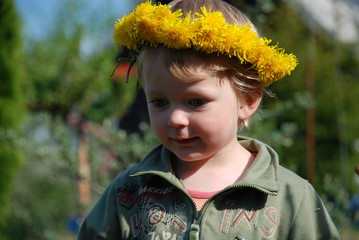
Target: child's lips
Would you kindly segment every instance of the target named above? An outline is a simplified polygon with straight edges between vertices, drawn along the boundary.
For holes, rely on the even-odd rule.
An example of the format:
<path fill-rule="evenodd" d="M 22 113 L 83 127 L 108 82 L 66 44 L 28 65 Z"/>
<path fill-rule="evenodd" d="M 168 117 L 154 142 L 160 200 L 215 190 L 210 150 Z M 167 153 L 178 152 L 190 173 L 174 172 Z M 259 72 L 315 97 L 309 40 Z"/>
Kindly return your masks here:
<path fill-rule="evenodd" d="M 186 145 L 191 144 L 198 140 L 198 137 L 194 137 L 192 138 L 175 138 L 177 139 L 173 138 L 172 140 L 178 144 L 182 145 Z"/>

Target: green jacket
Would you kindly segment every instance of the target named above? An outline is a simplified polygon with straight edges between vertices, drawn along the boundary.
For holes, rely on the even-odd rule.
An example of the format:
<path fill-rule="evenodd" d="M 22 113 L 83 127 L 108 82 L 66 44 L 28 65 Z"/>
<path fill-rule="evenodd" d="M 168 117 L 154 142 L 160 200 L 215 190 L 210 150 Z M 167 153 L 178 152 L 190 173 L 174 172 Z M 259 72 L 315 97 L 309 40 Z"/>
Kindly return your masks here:
<path fill-rule="evenodd" d="M 183 184 L 173 173 L 169 162 L 170 152 L 162 146 L 158 146 L 140 163 L 126 170 L 115 179 L 107 189 L 84 221 L 78 236 L 78 240 L 107 239 L 115 240 L 124 239 L 151 239 L 155 240 L 196 239 L 214 240 L 223 239 L 239 240 L 279 239 L 295 239 L 302 240 L 321 239 L 325 240 L 336 239 L 341 239 L 338 232 L 319 197 L 311 185 L 305 180 L 279 165 L 278 157 L 274 150 L 259 141 L 241 138 L 240 143 L 251 152 L 257 153 L 256 159 L 243 178 L 238 182 L 227 187 L 209 199 L 200 212 L 196 211 L 195 205 L 185 189 Z"/>

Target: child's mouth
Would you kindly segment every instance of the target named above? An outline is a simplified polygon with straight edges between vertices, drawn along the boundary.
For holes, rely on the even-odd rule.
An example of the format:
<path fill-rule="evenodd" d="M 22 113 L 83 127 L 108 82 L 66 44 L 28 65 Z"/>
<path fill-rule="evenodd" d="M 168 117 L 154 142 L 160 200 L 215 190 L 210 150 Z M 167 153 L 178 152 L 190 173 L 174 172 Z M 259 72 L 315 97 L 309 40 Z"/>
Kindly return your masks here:
<path fill-rule="evenodd" d="M 192 138 L 188 138 L 184 139 L 180 138 L 182 139 L 173 139 L 173 141 L 177 143 L 182 145 L 186 145 L 191 144 L 198 140 L 198 137 L 194 137 Z"/>

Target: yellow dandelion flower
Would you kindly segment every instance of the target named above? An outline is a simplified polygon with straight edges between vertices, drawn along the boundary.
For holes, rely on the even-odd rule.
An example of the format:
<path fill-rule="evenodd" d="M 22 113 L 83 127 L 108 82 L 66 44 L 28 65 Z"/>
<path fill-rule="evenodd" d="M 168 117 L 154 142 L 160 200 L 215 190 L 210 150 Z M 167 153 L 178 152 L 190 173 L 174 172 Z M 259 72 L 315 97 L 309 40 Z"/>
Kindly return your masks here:
<path fill-rule="evenodd" d="M 202 14 L 197 13 L 196 15 L 197 15 L 203 27 L 205 27 L 212 28 L 210 27 L 216 28 L 220 28 L 227 24 L 221 12 L 208 12 L 206 8 L 207 7 L 201 7 Z"/>
<path fill-rule="evenodd" d="M 218 52 L 220 53 L 223 48 L 223 29 L 226 25 L 224 19 L 219 12 L 215 12 L 211 13 L 207 12 L 206 8 L 203 7 L 202 10 L 203 14 L 197 14 L 198 16 L 197 23 L 198 21 L 198 33 L 194 41 L 194 46 L 197 51 L 202 51 L 209 54 L 209 53 Z"/>
<path fill-rule="evenodd" d="M 148 16 L 153 14 L 153 13 L 159 8 L 153 5 L 152 5 L 150 1 L 148 1 L 139 5 L 135 8 L 134 12 L 133 12 L 136 17 Z"/>
<path fill-rule="evenodd" d="M 209 11 L 204 7 L 201 8 L 201 13 L 193 13 L 197 17 L 192 20 L 190 14 L 183 18 L 181 10 L 172 13 L 169 6 L 160 4 L 155 6 L 149 1 L 138 5 L 133 12 L 115 23 L 113 38 L 117 44 L 135 50 L 146 44 L 156 47 L 162 45 L 169 48 L 180 49 L 187 49 L 191 48 L 199 52 L 224 54 L 230 57 L 236 57 L 241 63 L 250 64 L 252 69 L 257 72 L 262 85 L 265 87 L 291 73 L 298 64 L 297 58 L 291 54 L 287 54 L 277 46 L 270 46 L 271 41 L 265 38 L 259 38 L 252 28 L 252 25 L 248 24 L 240 26 L 233 24 L 227 24 L 221 12 L 215 12 Z"/>
<path fill-rule="evenodd" d="M 138 21 L 137 31 L 140 33 L 141 33 L 141 37 L 139 40 L 141 45 L 147 42 L 149 42 L 155 44 L 157 39 L 157 33 L 156 29 L 158 26 L 158 25 L 155 21 L 154 23 L 150 17 L 144 17 L 139 20 Z"/>
<path fill-rule="evenodd" d="M 192 45 L 192 41 L 193 35 L 195 31 L 195 27 L 193 23 L 192 25 L 188 17 L 175 22 L 172 22 L 165 19 L 162 25 L 161 32 L 159 32 L 159 40 L 165 47 L 177 49 L 183 49 L 190 48 Z M 186 24 L 182 23 L 184 22 L 189 22 Z"/>
<path fill-rule="evenodd" d="M 177 21 L 182 15 L 182 11 L 180 10 L 175 11 L 177 12 L 173 12 L 170 10 L 170 6 L 164 5 L 159 5 L 155 12 L 154 13 L 154 19 L 156 19 L 160 21 L 162 21 L 166 19 L 168 21 Z"/>
<path fill-rule="evenodd" d="M 137 49 L 137 37 L 135 32 L 133 28 L 132 28 L 134 21 L 134 20 L 133 16 L 127 16 L 120 20 L 115 24 L 115 29 L 114 34 L 113 36 L 115 41 L 118 45 L 122 45 L 129 48 L 130 49 Z"/>

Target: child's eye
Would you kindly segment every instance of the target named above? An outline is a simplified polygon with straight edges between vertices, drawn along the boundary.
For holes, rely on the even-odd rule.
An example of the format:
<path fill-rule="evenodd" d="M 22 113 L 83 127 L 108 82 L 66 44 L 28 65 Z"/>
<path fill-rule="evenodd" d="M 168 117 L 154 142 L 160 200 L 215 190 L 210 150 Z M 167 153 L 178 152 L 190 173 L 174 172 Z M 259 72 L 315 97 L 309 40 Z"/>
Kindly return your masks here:
<path fill-rule="evenodd" d="M 154 105 L 155 107 L 160 108 L 167 106 L 169 102 L 167 100 L 163 99 L 156 99 L 152 100 L 148 103 Z"/>
<path fill-rule="evenodd" d="M 189 104 L 195 107 L 199 107 L 203 105 L 205 103 L 204 100 L 200 99 L 193 99 L 189 101 Z"/>

